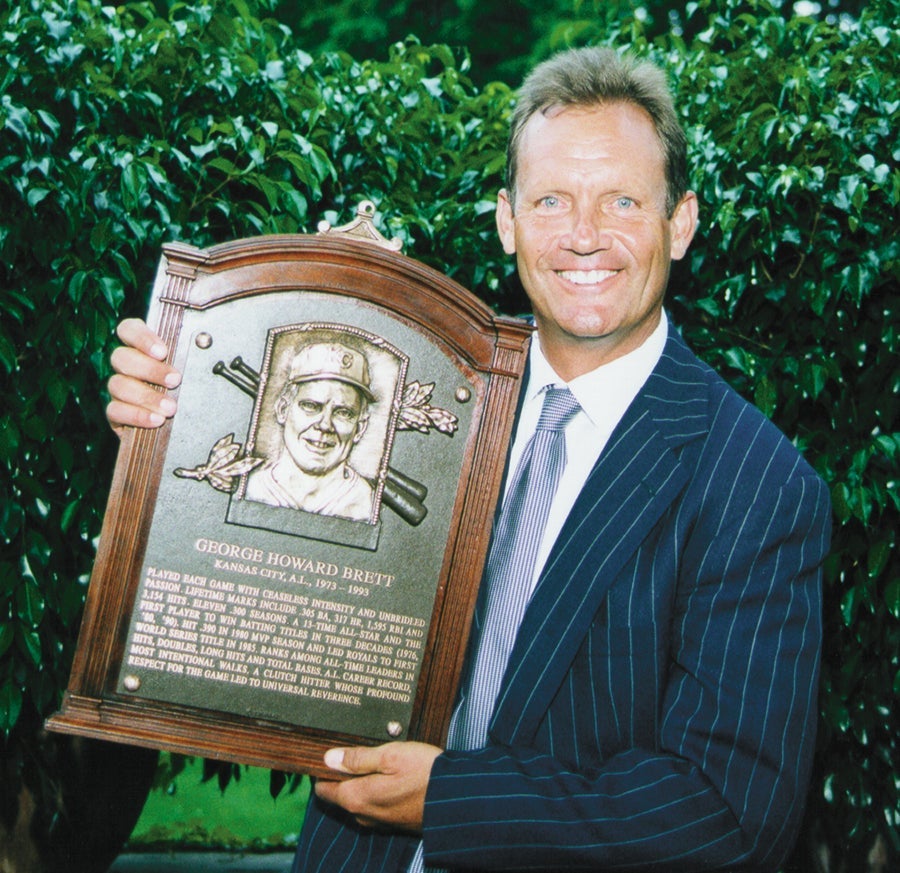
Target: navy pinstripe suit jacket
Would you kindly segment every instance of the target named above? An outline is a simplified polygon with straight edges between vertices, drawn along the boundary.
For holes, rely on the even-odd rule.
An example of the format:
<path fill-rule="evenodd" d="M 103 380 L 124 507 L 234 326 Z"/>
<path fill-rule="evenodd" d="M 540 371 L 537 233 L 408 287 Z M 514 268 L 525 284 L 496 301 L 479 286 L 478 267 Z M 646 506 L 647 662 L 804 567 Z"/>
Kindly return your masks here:
<path fill-rule="evenodd" d="M 814 742 L 820 638 L 820 568 L 830 540 L 830 507 L 825 485 L 767 418 L 739 397 L 671 331 L 663 356 L 604 449 L 556 542 L 523 621 L 492 721 L 490 746 L 478 752 L 446 752 L 434 763 L 426 801 L 424 838 L 428 865 L 468 870 L 775 870 L 789 849 L 802 813 Z M 339 813 L 311 800 L 294 871 L 404 873 L 415 844 L 410 838 L 367 832 Z"/>

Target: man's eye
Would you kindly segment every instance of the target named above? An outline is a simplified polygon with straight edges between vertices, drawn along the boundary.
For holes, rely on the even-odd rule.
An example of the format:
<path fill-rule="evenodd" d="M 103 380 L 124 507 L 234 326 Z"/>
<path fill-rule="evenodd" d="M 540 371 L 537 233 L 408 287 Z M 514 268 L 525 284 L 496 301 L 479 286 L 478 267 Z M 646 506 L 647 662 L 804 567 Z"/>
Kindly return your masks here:
<path fill-rule="evenodd" d="M 616 206 L 620 209 L 629 209 L 634 206 L 634 202 L 632 198 L 626 196 L 622 196 L 616 199 Z"/>
<path fill-rule="evenodd" d="M 550 209 L 554 209 L 560 206 L 560 202 L 559 198 L 553 195 L 549 195 L 539 199 L 539 206 Z"/>
<path fill-rule="evenodd" d="M 344 421 L 353 421 L 355 418 L 355 414 L 352 409 L 343 407 L 336 407 L 333 412 L 333 416 L 338 419 Z"/>
<path fill-rule="evenodd" d="M 301 400 L 297 404 L 303 412 L 312 415 L 317 414 L 322 410 L 322 405 L 309 400 Z"/>

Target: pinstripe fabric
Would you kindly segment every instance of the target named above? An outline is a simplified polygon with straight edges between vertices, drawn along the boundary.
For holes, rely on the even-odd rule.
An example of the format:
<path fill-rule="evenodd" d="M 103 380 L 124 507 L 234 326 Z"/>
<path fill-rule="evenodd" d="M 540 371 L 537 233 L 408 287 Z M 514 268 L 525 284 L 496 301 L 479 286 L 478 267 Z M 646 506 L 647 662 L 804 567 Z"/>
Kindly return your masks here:
<path fill-rule="evenodd" d="M 820 636 L 820 566 L 828 546 L 830 510 L 825 486 L 777 430 L 670 334 L 663 357 L 608 443 L 557 540 L 524 617 L 501 687 L 485 750 L 445 753 L 435 761 L 426 801 L 424 840 L 427 864 L 457 870 L 775 870 L 788 850 L 801 817 L 814 742 Z M 416 841 L 365 832 L 313 804 L 298 849 L 297 871 L 406 871 Z"/>
<path fill-rule="evenodd" d="M 564 428 L 581 407 L 568 389 L 547 387 L 539 421 L 517 467 L 499 518 L 487 562 L 483 584 L 485 592 L 484 618 L 474 652 L 474 659 L 464 697 L 454 713 L 449 732 L 448 747 L 455 749 L 480 748 L 486 744 L 488 723 L 515 638 L 531 592 L 531 580 L 536 570 L 535 563 L 551 504 L 566 462 Z"/>

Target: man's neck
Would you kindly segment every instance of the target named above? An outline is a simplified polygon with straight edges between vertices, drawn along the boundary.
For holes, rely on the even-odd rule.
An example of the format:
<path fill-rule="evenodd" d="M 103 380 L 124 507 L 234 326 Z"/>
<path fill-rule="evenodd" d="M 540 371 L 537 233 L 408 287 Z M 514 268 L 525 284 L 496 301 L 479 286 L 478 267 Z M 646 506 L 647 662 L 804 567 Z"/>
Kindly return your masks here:
<path fill-rule="evenodd" d="M 272 468 L 272 475 L 276 482 L 290 493 L 301 505 L 310 499 L 318 499 L 321 494 L 337 486 L 343 480 L 344 468 L 343 462 L 333 469 L 320 475 L 309 474 L 297 467 L 293 460 L 287 452 L 283 452 Z"/>
<path fill-rule="evenodd" d="M 627 355 L 639 348 L 650 338 L 660 323 L 663 310 L 659 310 L 655 316 L 624 335 L 616 334 L 597 337 L 581 337 L 568 334 L 552 326 L 542 326 L 538 320 L 538 335 L 542 351 L 547 361 L 563 382 L 568 383 L 576 378 Z"/>

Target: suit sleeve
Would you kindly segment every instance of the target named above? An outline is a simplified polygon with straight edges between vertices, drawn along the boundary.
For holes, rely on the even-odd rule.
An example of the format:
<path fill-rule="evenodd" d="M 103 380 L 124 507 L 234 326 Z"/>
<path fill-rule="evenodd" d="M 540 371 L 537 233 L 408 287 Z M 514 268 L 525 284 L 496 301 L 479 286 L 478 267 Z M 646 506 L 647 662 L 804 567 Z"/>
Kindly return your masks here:
<path fill-rule="evenodd" d="M 428 866 L 492 870 L 543 869 L 774 870 L 789 850 L 802 813 L 814 742 L 821 626 L 821 565 L 829 543 L 830 507 L 825 485 L 805 465 L 779 486 L 768 489 L 755 480 L 756 498 L 735 500 L 703 528 L 711 532 L 685 548 L 671 607 L 667 670 L 659 700 L 659 725 L 654 743 L 626 748 L 587 768 L 564 766 L 549 749 L 494 745 L 474 752 L 446 752 L 434 763 L 426 803 L 423 838 Z"/>

